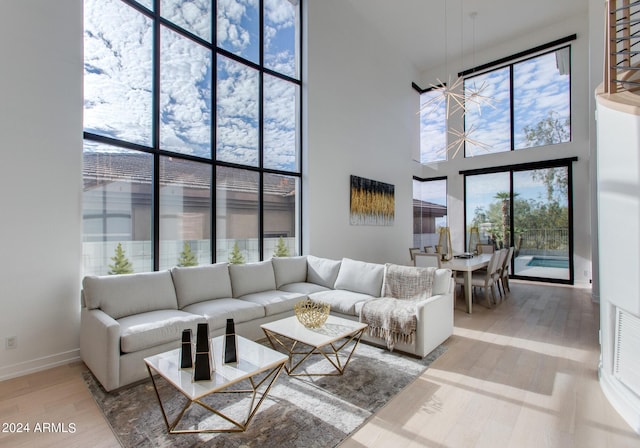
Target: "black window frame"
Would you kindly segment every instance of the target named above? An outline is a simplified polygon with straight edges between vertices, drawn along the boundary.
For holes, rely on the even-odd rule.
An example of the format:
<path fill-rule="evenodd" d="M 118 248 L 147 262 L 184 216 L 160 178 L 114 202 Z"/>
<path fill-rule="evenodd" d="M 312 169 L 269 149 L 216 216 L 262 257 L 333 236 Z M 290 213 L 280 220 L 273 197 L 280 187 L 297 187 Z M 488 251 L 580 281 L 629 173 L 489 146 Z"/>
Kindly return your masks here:
<path fill-rule="evenodd" d="M 514 88 L 513 83 L 514 79 L 513 68 L 517 64 L 549 54 L 568 47 L 570 62 L 572 59 L 572 47 L 571 42 L 577 39 L 577 35 L 574 34 L 551 42 L 476 67 L 459 72 L 458 76 L 464 78 L 462 89 L 464 91 L 467 79 L 509 67 L 509 97 L 510 101 L 509 110 L 510 136 L 509 134 L 510 147 L 509 152 L 526 149 L 540 148 L 536 146 L 528 148 L 515 149 L 514 118 Z M 573 141 L 572 119 L 572 74 L 573 70 L 571 69 L 569 76 L 569 142 Z M 465 140 L 464 149 L 464 158 L 471 158 L 480 156 L 485 154 L 471 155 L 467 155 L 467 145 Z M 463 118 L 463 127 L 465 131 L 467 130 L 466 115 Z M 487 153 L 490 154 L 499 154 L 497 153 Z"/>
<path fill-rule="evenodd" d="M 449 152 L 447 146 L 448 124 L 445 116 L 445 127 L 444 131 L 445 137 L 444 158 L 442 159 L 430 161 L 426 162 L 422 160 L 422 119 L 419 119 L 419 133 L 420 141 L 418 159 L 418 163 L 425 165 L 445 162 L 449 160 L 448 154 Z M 425 88 L 424 89 L 420 87 L 414 82 L 412 82 L 412 88 L 417 91 L 421 98 L 422 94 L 428 93 L 434 90 L 446 87 L 447 83 L 445 82 Z M 421 113 L 419 110 L 419 115 Z"/>
<path fill-rule="evenodd" d="M 123 149 L 133 150 L 152 155 L 153 159 L 152 188 L 152 241 L 153 255 L 152 259 L 153 271 L 160 270 L 160 157 L 168 157 L 193 161 L 210 165 L 212 182 L 211 189 L 210 237 L 211 245 L 211 263 L 224 260 L 216 260 L 216 167 L 221 166 L 251 171 L 259 173 L 259 204 L 258 221 L 259 259 L 264 261 L 264 174 L 273 174 L 298 178 L 297 218 L 299 224 L 296 228 L 297 235 L 297 252 L 301 254 L 303 245 L 303 191 L 303 131 L 302 127 L 304 106 L 302 93 L 304 57 L 303 46 L 303 4 L 304 0 L 299 0 L 299 27 L 297 47 L 298 51 L 299 77 L 295 78 L 265 67 L 264 54 L 265 0 L 259 0 L 260 39 L 259 48 L 259 63 L 252 62 L 217 46 L 217 0 L 212 0 L 211 29 L 212 37 L 210 42 L 184 29 L 161 16 L 160 9 L 161 0 L 152 0 L 153 11 L 133 0 L 118 0 L 151 19 L 153 28 L 152 59 L 152 143 L 150 147 L 86 131 L 83 132 L 83 140 L 106 144 Z M 210 53 L 212 63 L 211 84 L 211 158 L 165 150 L 160 147 L 160 47 L 160 36 L 162 26 L 206 48 Z M 259 90 L 258 94 L 259 114 L 258 126 L 259 144 L 259 165 L 255 166 L 232 163 L 217 160 L 216 110 L 217 60 L 219 54 L 258 71 L 259 75 Z M 264 167 L 264 123 L 263 106 L 264 102 L 263 83 L 265 74 L 295 84 L 299 90 L 299 106 L 296 119 L 298 124 L 297 135 L 297 166 L 295 172 Z"/>
<path fill-rule="evenodd" d="M 439 181 L 445 181 L 445 205 L 447 212 L 447 226 L 448 224 L 448 214 L 449 210 L 448 199 L 448 195 L 449 181 L 448 176 L 440 176 L 436 177 L 422 178 L 417 176 L 413 176 L 412 179 L 413 181 L 422 182 L 420 183 Z M 414 221 L 416 217 L 412 216 L 412 228 L 415 228 L 415 224 Z M 412 238 L 415 238 L 415 233 L 412 232 Z M 412 214 L 414 213 L 414 209 L 412 205 Z M 413 201 L 413 190 L 412 192 L 412 203 Z"/>
<path fill-rule="evenodd" d="M 509 173 L 509 188 L 510 198 L 509 223 L 510 227 L 509 246 L 515 246 L 515 241 L 514 223 L 513 176 L 513 172 L 563 167 L 567 168 L 568 231 L 569 279 L 558 279 L 514 275 L 514 259 L 511 260 L 510 278 L 550 283 L 573 285 L 575 281 L 574 257 L 573 184 L 573 162 L 579 161 L 577 157 L 571 157 L 560 159 L 548 160 L 518 164 L 491 167 L 459 171 L 459 174 L 463 176 L 464 198 L 464 208 L 463 212 L 465 232 L 465 248 L 468 244 L 466 228 L 467 224 L 467 176 L 498 173 Z"/>

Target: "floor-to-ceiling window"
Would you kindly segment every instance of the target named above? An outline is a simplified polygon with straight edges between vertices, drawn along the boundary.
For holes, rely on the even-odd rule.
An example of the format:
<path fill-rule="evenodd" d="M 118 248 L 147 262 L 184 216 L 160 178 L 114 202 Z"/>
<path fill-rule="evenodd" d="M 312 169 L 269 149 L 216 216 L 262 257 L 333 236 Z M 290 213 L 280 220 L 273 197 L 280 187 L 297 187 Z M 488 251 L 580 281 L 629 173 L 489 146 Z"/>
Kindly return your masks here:
<path fill-rule="evenodd" d="M 573 279 L 572 241 L 571 164 L 576 158 L 545 160 L 535 155 L 538 147 L 571 143 L 571 41 L 577 37 L 573 35 L 460 73 L 464 78 L 465 108 L 464 119 L 465 133 L 464 138 L 465 158 L 500 153 L 503 165 L 508 165 L 514 151 L 527 150 L 535 162 L 498 167 L 493 166 L 460 172 L 465 175 L 465 193 L 466 241 L 470 241 L 470 230 L 477 227 L 481 243 L 494 245 L 496 249 L 513 246 L 515 254 L 511 272 L 514 277 L 572 283 Z M 558 146 L 558 152 L 564 151 L 568 146 Z"/>
<path fill-rule="evenodd" d="M 515 250 L 511 273 L 514 277 L 572 283 L 574 278 L 573 265 L 571 163 L 576 159 L 567 159 L 546 162 L 465 172 L 465 210 L 467 238 L 472 227 L 478 227 L 481 243 L 494 245 L 496 249 L 513 246 Z"/>
<path fill-rule="evenodd" d="M 85 274 L 137 272 L 224 261 L 247 262 L 270 258 L 276 251 L 293 255 L 300 253 L 301 103 L 301 23 L 300 0 L 85 0 L 85 41 L 83 209 L 83 261 Z"/>

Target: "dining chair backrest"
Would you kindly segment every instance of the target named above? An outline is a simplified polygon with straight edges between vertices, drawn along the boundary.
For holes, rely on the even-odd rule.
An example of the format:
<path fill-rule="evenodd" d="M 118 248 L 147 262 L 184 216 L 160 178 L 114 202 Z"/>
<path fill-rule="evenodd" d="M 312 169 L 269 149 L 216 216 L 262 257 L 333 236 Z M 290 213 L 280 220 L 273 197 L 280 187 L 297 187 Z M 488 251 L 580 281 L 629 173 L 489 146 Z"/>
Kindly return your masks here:
<path fill-rule="evenodd" d="M 501 275 L 503 267 L 507 257 L 508 249 L 501 249 L 497 251 L 494 253 L 498 256 L 497 257 L 496 263 L 494 271 L 494 275 Z"/>
<path fill-rule="evenodd" d="M 440 258 L 439 254 L 435 254 L 419 253 L 420 254 L 415 254 L 414 263 L 416 267 L 433 267 L 440 268 L 441 266 Z"/>
<path fill-rule="evenodd" d="M 508 250 L 507 254 L 503 263 L 502 268 L 503 276 L 507 274 L 508 274 L 509 271 L 511 266 L 511 262 L 515 248 L 512 245 Z"/>
<path fill-rule="evenodd" d="M 487 275 L 492 277 L 496 274 L 500 259 L 501 255 L 502 254 L 498 251 L 497 251 L 492 254 L 487 267 Z"/>
<path fill-rule="evenodd" d="M 434 246 L 425 246 L 424 248 L 424 252 L 428 254 L 435 254 L 436 252 L 436 251 Z"/>
<path fill-rule="evenodd" d="M 493 244 L 478 244 L 477 246 L 477 250 L 479 254 L 486 253 L 493 253 L 495 252 L 495 248 Z"/>
<path fill-rule="evenodd" d="M 416 253 L 420 253 L 420 248 L 418 247 L 412 247 L 414 248 L 409 248 L 410 256 L 411 261 L 414 261 L 414 256 Z"/>

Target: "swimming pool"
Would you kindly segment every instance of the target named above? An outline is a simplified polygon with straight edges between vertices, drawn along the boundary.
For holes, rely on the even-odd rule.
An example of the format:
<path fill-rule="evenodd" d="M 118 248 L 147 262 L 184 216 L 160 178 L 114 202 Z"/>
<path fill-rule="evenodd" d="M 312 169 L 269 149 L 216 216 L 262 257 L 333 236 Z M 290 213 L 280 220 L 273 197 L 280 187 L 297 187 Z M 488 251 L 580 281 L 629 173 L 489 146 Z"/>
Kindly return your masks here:
<path fill-rule="evenodd" d="M 568 258 L 555 258 L 534 256 L 526 266 L 537 267 L 557 268 L 564 269 L 569 269 L 569 262 Z"/>

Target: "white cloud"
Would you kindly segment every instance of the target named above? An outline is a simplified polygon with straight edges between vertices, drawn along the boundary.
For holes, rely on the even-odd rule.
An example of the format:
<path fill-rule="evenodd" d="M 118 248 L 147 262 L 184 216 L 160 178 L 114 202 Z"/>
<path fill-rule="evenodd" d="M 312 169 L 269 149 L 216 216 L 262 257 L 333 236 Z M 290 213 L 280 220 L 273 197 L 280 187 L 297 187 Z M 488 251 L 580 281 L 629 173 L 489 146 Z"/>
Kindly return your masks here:
<path fill-rule="evenodd" d="M 296 16 L 299 8 L 296 4 L 295 6 L 288 0 L 265 0 L 265 30 L 264 35 L 265 61 L 265 65 L 274 70 L 287 75 L 296 77 L 297 73 L 296 49 L 297 43 L 295 42 L 296 34 Z"/>
<path fill-rule="evenodd" d="M 217 103 L 217 152 L 219 160 L 254 165 L 258 165 L 258 73 L 248 67 L 220 56 L 218 64 Z"/>
<path fill-rule="evenodd" d="M 296 144 L 297 128 L 296 124 L 297 110 L 297 89 L 295 85 L 265 74 L 264 81 L 265 85 L 264 90 L 265 97 L 264 110 L 264 138 L 265 166 L 272 168 L 292 170 L 297 169 L 297 149 Z"/>
<path fill-rule="evenodd" d="M 160 8 L 161 15 L 176 24 L 206 40 L 211 42 L 211 14 L 212 2 L 209 0 L 162 0 Z"/>
<path fill-rule="evenodd" d="M 283 28 L 295 26 L 295 12 L 298 6 L 294 6 L 289 0 L 265 0 L 264 4 L 265 6 L 265 19 L 273 26 L 277 28 Z"/>
<path fill-rule="evenodd" d="M 259 122 L 258 109 L 259 73 L 249 67 L 221 56 L 217 57 L 217 66 L 212 66 L 215 56 L 205 47 L 163 26 L 161 32 L 160 89 L 160 136 L 162 149 L 206 157 L 211 157 L 211 129 L 214 106 L 217 119 L 217 153 L 220 160 L 256 166 L 258 162 Z M 152 21 L 122 2 L 115 0 L 87 0 L 85 7 L 85 130 L 148 146 L 152 146 L 152 54 L 153 42 Z M 265 76 L 264 132 L 265 162 L 271 168 L 298 170 L 297 129 L 299 90 L 295 85 Z M 240 27 L 252 22 L 258 4 L 257 0 L 221 0 L 218 19 L 230 26 L 220 28 L 226 37 L 233 36 L 233 45 L 251 45 L 250 33 Z M 175 1 L 163 0 L 161 6 L 163 15 L 199 35 L 208 29 L 202 16 L 208 14 L 208 0 Z M 270 2 L 269 19 L 281 29 L 292 25 L 290 4 L 286 0 L 284 5 Z M 285 51 L 273 56 L 278 66 L 288 67 L 291 56 Z M 217 105 L 212 105 L 212 71 L 218 71 L 218 82 L 215 86 Z"/>
<path fill-rule="evenodd" d="M 258 33 L 259 29 L 259 22 L 258 18 L 259 4 L 258 0 L 218 0 L 217 27 L 217 42 L 219 46 L 256 62 L 259 39 Z M 249 49 L 252 44 L 254 46 L 253 50 L 248 54 Z"/>
<path fill-rule="evenodd" d="M 510 136 L 509 69 L 501 69 L 473 78 L 478 86 L 485 85 L 482 95 L 492 98 L 491 106 L 485 105 L 479 109 L 474 107 L 467 110 L 465 117 L 465 127 L 467 132 L 474 129 L 469 136 L 472 140 L 477 141 L 489 147 L 486 148 L 469 143 L 466 144 L 465 151 L 467 156 L 475 156 L 506 151 L 510 151 Z"/>
<path fill-rule="evenodd" d="M 442 98 L 442 93 L 438 90 L 431 90 L 420 95 L 420 163 L 428 163 L 447 160 L 446 149 L 447 144 L 446 133 L 446 104 Z"/>
<path fill-rule="evenodd" d="M 87 130 L 145 145 L 151 145 L 151 123 L 152 85 L 151 68 L 152 30 L 150 21 L 120 1 L 108 0 L 87 0 L 85 7 L 85 81 L 84 90 L 85 102 L 84 125 Z"/>
<path fill-rule="evenodd" d="M 209 50 L 163 27 L 161 31 L 161 83 L 160 109 L 161 117 L 161 148 L 182 153 L 193 153 L 205 157 L 211 157 L 211 139 L 210 135 L 211 115 L 210 97 L 211 93 L 211 63 Z"/>

